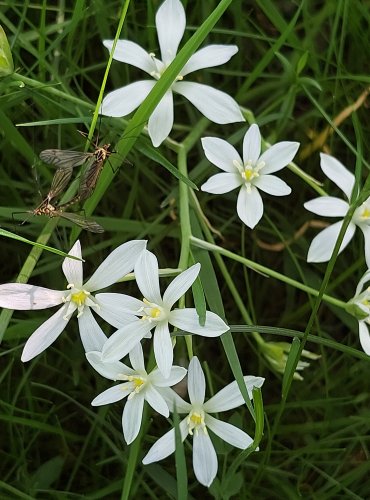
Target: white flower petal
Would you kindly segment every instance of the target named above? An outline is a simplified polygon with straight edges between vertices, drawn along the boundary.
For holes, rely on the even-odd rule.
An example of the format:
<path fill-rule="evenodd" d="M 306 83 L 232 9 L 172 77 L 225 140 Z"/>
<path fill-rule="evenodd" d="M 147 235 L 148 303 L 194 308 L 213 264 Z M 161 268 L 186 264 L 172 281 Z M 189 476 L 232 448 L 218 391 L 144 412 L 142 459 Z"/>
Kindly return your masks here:
<path fill-rule="evenodd" d="M 125 40 L 118 40 L 113 57 L 113 59 L 122 62 L 126 63 L 141 69 L 150 75 L 156 70 L 156 66 L 151 56 L 141 47 L 137 44 L 131 41 Z M 103 44 L 111 53 L 114 40 L 104 40 Z"/>
<path fill-rule="evenodd" d="M 349 210 L 349 206 L 348 202 L 338 198 L 329 196 L 322 196 L 304 203 L 304 207 L 311 212 L 321 216 L 332 217 L 344 217 Z"/>
<path fill-rule="evenodd" d="M 193 467 L 196 478 L 202 484 L 209 487 L 213 481 L 217 473 L 218 466 L 217 457 L 215 450 L 209 435 L 203 432 L 196 432 L 193 437 Z"/>
<path fill-rule="evenodd" d="M 192 405 L 203 405 L 205 397 L 206 384 L 204 374 L 200 363 L 197 357 L 195 355 L 190 361 L 188 369 L 188 392 L 190 401 Z"/>
<path fill-rule="evenodd" d="M 312 241 L 308 251 L 307 262 L 324 262 L 329 261 L 334 249 L 343 221 L 339 221 L 322 230 Z M 353 223 L 350 223 L 345 234 L 340 248 L 339 253 L 346 247 L 354 235 L 356 227 Z"/>
<path fill-rule="evenodd" d="M 272 175 L 262 175 L 254 181 L 254 185 L 259 189 L 271 195 L 278 196 L 283 196 L 291 194 L 291 188 L 282 180 L 276 176 Z"/>
<path fill-rule="evenodd" d="M 157 11 L 155 19 L 162 60 L 168 65 L 173 60 L 176 55 L 179 44 L 184 34 L 186 23 L 186 18 L 184 9 L 182 3 L 178 0 L 165 0 Z"/>
<path fill-rule="evenodd" d="M 356 288 L 355 296 L 359 295 L 359 294 L 361 291 L 366 282 L 370 280 L 370 269 L 368 269 L 363 275 L 360 280 Z"/>
<path fill-rule="evenodd" d="M 146 456 L 143 458 L 142 463 L 145 465 L 162 460 L 171 454 L 175 451 L 175 429 L 171 429 L 171 430 L 161 437 L 150 449 Z M 188 434 L 188 428 L 186 418 L 180 422 L 180 433 L 183 442 Z"/>
<path fill-rule="evenodd" d="M 158 147 L 168 136 L 172 130 L 174 118 L 173 95 L 171 90 L 168 90 L 160 101 L 149 118 L 148 125 L 148 132 L 154 147 Z"/>
<path fill-rule="evenodd" d="M 220 173 L 210 177 L 201 187 L 201 190 L 207 192 L 215 194 L 223 194 L 231 191 L 236 188 L 242 186 L 243 182 L 241 175 L 238 173 Z"/>
<path fill-rule="evenodd" d="M 136 263 L 134 271 L 135 273 L 135 278 L 139 288 L 145 299 L 158 305 L 162 304 L 162 300 L 159 285 L 159 278 L 158 261 L 156 257 L 152 252 L 145 250 L 140 256 Z"/>
<path fill-rule="evenodd" d="M 295 142 L 284 141 L 273 145 L 262 154 L 258 161 L 266 164 L 261 171 L 264 174 L 270 174 L 276 172 L 280 170 L 289 164 L 293 159 L 301 143 Z"/>
<path fill-rule="evenodd" d="M 144 401 L 144 397 L 140 393 L 135 395 L 130 399 L 128 399 L 123 410 L 122 421 L 123 432 L 126 443 L 129 444 L 133 442 L 139 433 L 142 420 L 143 409 Z"/>
<path fill-rule="evenodd" d="M 155 80 L 144 80 L 136 82 L 130 84 L 115 90 L 107 94 L 102 101 L 100 113 L 102 115 L 114 117 L 119 117 L 126 116 L 138 107 L 142 103 L 154 86 L 156 82 Z"/>
<path fill-rule="evenodd" d="M 169 319 L 169 323 L 178 328 L 187 332 L 208 337 L 216 337 L 229 330 L 229 328 L 223 320 L 219 316 L 212 312 L 206 310 L 206 318 L 205 325 L 201 326 L 199 323 L 199 317 L 195 308 L 186 308 L 184 309 L 176 309 L 170 312 Z"/>
<path fill-rule="evenodd" d="M 178 81 L 173 84 L 172 89 L 185 97 L 205 116 L 212 121 L 219 124 L 224 124 L 245 121 L 245 120 L 236 101 L 226 93 L 206 85 L 193 82 Z"/>
<path fill-rule="evenodd" d="M 242 165 L 242 161 L 239 154 L 236 150 L 231 144 L 224 140 L 219 138 L 211 137 L 205 137 L 201 139 L 201 140 L 205 155 L 210 162 L 222 170 L 226 172 L 233 173 L 240 173 L 234 163 Z"/>
<path fill-rule="evenodd" d="M 203 406 L 204 411 L 208 413 L 216 413 L 233 409 L 245 403 L 244 399 L 240 391 L 237 381 L 233 381 L 222 389 L 207 401 Z M 261 377 L 249 376 L 244 376 L 244 380 L 250 399 L 253 397 L 252 391 L 253 387 L 262 387 L 265 379 Z"/>
<path fill-rule="evenodd" d="M 192 409 L 192 405 L 185 401 L 172 389 L 168 387 L 162 387 L 158 389 L 161 394 L 164 398 L 168 405 L 170 412 L 174 413 L 175 411 L 180 414 L 185 413 L 189 414 Z"/>
<path fill-rule="evenodd" d="M 99 290 L 111 285 L 133 270 L 136 262 L 141 253 L 146 247 L 146 240 L 132 240 L 121 245 L 109 254 L 96 270 L 89 280 L 85 283 L 84 288 L 90 291 Z"/>
<path fill-rule="evenodd" d="M 261 135 L 257 124 L 252 124 L 249 128 L 244 137 L 243 144 L 243 160 L 245 165 L 250 159 L 253 163 L 257 162 L 260 155 L 261 147 Z"/>
<path fill-rule="evenodd" d="M 118 375 L 122 374 L 129 375 L 133 375 L 135 371 L 128 367 L 120 361 L 110 362 L 104 362 L 102 359 L 102 353 L 99 351 L 91 351 L 86 353 L 86 357 L 88 361 L 91 365 L 98 373 L 104 377 L 114 381 L 118 380 Z"/>
<path fill-rule="evenodd" d="M 139 372 L 144 372 L 146 373 L 145 367 L 144 358 L 142 347 L 140 343 L 138 343 L 134 348 L 130 350 L 129 355 L 130 362 L 133 368 L 136 372 L 141 371 Z"/>
<path fill-rule="evenodd" d="M 102 360 L 110 362 L 116 361 L 121 359 L 132 350 L 135 346 L 150 330 L 153 326 L 155 326 L 146 321 L 138 320 L 137 321 L 130 323 L 119 329 L 110 337 L 109 337 L 102 350 Z"/>
<path fill-rule="evenodd" d="M 107 340 L 106 336 L 92 314 L 89 307 L 85 307 L 82 314 L 78 318 L 79 328 L 81 340 L 84 347 L 85 352 L 94 351 L 100 351 Z"/>
<path fill-rule="evenodd" d="M 249 227 L 253 229 L 262 217 L 263 213 L 263 202 L 261 196 L 258 191 L 258 189 L 251 185 L 251 190 L 252 191 L 248 192 L 246 187 L 242 186 L 238 195 L 237 204 L 237 212 L 241 220 Z"/>
<path fill-rule="evenodd" d="M 72 284 L 76 287 L 82 286 L 83 280 L 83 266 L 82 261 L 75 260 L 67 257 L 63 260 L 62 269 L 65 276 L 68 284 Z M 68 254 L 75 257 L 82 258 L 80 241 L 78 239 Z"/>
<path fill-rule="evenodd" d="M 155 358 L 159 369 L 165 378 L 169 377 L 172 365 L 173 359 L 173 348 L 170 334 L 167 321 L 163 321 L 157 325 L 154 331 L 154 335 L 153 342 Z"/>
<path fill-rule="evenodd" d="M 185 368 L 178 366 L 172 366 L 169 377 L 165 378 L 158 369 L 153 370 L 150 374 L 150 378 L 153 384 L 158 387 L 167 387 L 172 386 L 176 384 L 182 380 L 186 375 L 187 371 Z"/>
<path fill-rule="evenodd" d="M 145 392 L 145 398 L 149 405 L 158 413 L 162 415 L 167 418 L 169 417 L 169 409 L 167 404 L 165 400 L 161 394 L 156 389 L 156 388 L 152 386 L 148 386 Z"/>
<path fill-rule="evenodd" d="M 125 384 L 119 384 L 109 388 L 97 396 L 91 403 L 92 406 L 97 406 L 104 405 L 116 402 L 122 400 L 130 394 L 130 390 L 127 390 L 128 384 L 124 383 Z"/>
<path fill-rule="evenodd" d="M 364 248 L 365 258 L 366 263 L 368 268 L 370 268 L 370 229 L 369 225 L 363 224 L 359 225 L 359 226 L 364 236 L 365 242 Z"/>
<path fill-rule="evenodd" d="M 116 293 L 101 293 L 94 296 L 98 303 L 99 308 L 96 308 L 96 313 L 100 315 L 103 319 L 116 328 L 120 328 L 126 324 L 135 320 L 135 317 L 143 306 L 143 302 L 137 299 L 127 295 Z"/>
<path fill-rule="evenodd" d="M 68 305 L 64 305 L 57 312 L 41 325 L 36 330 L 31 336 L 26 343 L 22 353 L 21 360 L 24 362 L 29 361 L 49 347 L 57 338 L 65 328 L 68 322 L 64 318 Z"/>
<path fill-rule="evenodd" d="M 210 415 L 206 415 L 205 422 L 208 428 L 217 435 L 223 440 L 231 445 L 241 449 L 245 449 L 253 443 L 253 439 L 246 433 L 237 427 L 226 422 L 221 421 L 215 418 Z"/>
<path fill-rule="evenodd" d="M 340 188 L 346 195 L 349 201 L 355 182 L 355 178 L 353 174 L 347 170 L 347 168 L 339 161 L 335 158 L 331 156 L 324 153 L 320 153 L 321 163 L 321 168 L 326 176 Z"/>
<path fill-rule="evenodd" d="M 366 323 L 360 320 L 359 325 L 359 337 L 361 345 L 362 348 L 367 355 L 370 355 L 370 337 L 368 327 Z"/>
<path fill-rule="evenodd" d="M 173 280 L 169 285 L 164 293 L 163 298 L 163 302 L 169 310 L 190 288 L 196 279 L 200 271 L 201 264 L 197 263 L 192 266 L 178 275 Z"/>
<path fill-rule="evenodd" d="M 64 291 L 53 290 L 42 287 L 27 284 L 13 283 L 0 285 L 0 307 L 18 310 L 37 310 L 49 308 L 63 303 L 63 299 L 66 294 Z"/>
<path fill-rule="evenodd" d="M 221 65 L 229 61 L 233 55 L 235 55 L 238 51 L 238 47 L 235 45 L 209 45 L 199 50 L 193 54 L 180 72 L 182 76 L 186 75 L 197 70 Z"/>

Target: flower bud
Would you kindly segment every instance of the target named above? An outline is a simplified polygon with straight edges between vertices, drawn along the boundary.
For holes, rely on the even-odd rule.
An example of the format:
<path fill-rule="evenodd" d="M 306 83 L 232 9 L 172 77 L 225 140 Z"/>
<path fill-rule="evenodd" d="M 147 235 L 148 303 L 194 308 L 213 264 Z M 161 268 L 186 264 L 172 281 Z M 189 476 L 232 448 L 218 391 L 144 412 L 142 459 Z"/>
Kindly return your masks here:
<path fill-rule="evenodd" d="M 9 44 L 5 33 L 2 27 L 0 25 L 0 77 L 3 77 L 13 73 L 14 69 L 13 61 L 11 52 Z"/>

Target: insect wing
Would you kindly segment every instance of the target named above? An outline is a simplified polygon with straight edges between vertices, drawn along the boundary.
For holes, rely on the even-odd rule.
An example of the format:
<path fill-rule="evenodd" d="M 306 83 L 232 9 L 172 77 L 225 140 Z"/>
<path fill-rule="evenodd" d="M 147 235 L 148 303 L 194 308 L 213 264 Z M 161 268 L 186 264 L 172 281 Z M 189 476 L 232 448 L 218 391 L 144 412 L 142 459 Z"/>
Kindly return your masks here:
<path fill-rule="evenodd" d="M 69 168 L 73 168 L 77 166 L 82 165 L 87 159 L 93 155 L 93 153 L 76 151 L 70 150 L 52 149 L 42 150 L 39 156 L 42 161 L 49 164 L 55 165 L 58 169 Z"/>
<path fill-rule="evenodd" d="M 46 198 L 50 201 L 59 196 L 63 192 L 71 178 L 73 171 L 73 167 L 65 168 L 58 168 L 55 173 L 52 182 L 50 189 Z"/>
<path fill-rule="evenodd" d="M 95 188 L 100 174 L 104 165 L 105 159 L 99 159 L 91 163 L 86 169 L 82 177 L 79 188 L 79 193 L 81 197 L 81 200 L 85 200 L 91 195 Z"/>
<path fill-rule="evenodd" d="M 104 232 L 104 228 L 100 225 L 91 219 L 87 219 L 75 213 L 63 212 L 56 211 L 54 216 L 59 216 L 74 223 L 80 227 L 88 231 L 96 233 L 100 233 Z"/>

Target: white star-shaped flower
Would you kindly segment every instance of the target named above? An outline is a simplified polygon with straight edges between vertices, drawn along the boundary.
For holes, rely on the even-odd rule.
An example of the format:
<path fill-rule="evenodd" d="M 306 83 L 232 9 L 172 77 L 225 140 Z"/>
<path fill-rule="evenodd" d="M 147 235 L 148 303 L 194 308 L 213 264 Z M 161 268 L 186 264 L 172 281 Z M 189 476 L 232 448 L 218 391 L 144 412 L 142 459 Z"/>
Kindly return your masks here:
<path fill-rule="evenodd" d="M 202 144 L 207 160 L 225 172 L 214 175 L 200 187 L 204 191 L 215 194 L 223 194 L 240 187 L 237 203 L 237 212 L 241 220 L 252 230 L 260 220 L 263 214 L 263 202 L 259 190 L 275 196 L 284 196 L 290 194 L 291 188 L 283 181 L 272 174 L 282 169 L 292 161 L 299 147 L 299 143 L 286 141 L 277 143 L 261 154 L 261 137 L 258 125 L 252 124 L 245 135 L 243 143 L 243 161 L 234 147 L 226 141 L 218 138 L 206 137 L 202 139 Z"/>
<path fill-rule="evenodd" d="M 86 351 L 100 350 L 102 344 L 106 338 L 91 312 L 91 307 L 99 315 L 109 323 L 115 325 L 118 316 L 122 321 L 132 321 L 132 315 L 128 315 L 108 303 L 107 307 L 91 293 L 109 286 L 133 270 L 136 261 L 146 246 L 146 240 L 134 240 L 125 243 L 115 249 L 100 265 L 88 281 L 83 285 L 83 271 L 82 262 L 71 258 L 66 258 L 63 263 L 62 268 L 68 284 L 65 290 L 59 291 L 33 285 L 13 283 L 0 285 L 0 307 L 18 310 L 38 310 L 48 308 L 62 304 L 61 308 L 35 331 L 27 341 L 22 354 L 22 361 L 29 361 L 52 344 L 66 327 L 74 311 L 78 311 L 77 315 L 81 340 Z M 81 247 L 78 240 L 68 254 L 81 259 Z M 101 298 L 106 294 L 100 294 Z M 119 294 L 108 294 L 114 296 Z"/>
<path fill-rule="evenodd" d="M 145 400 L 157 412 L 165 417 L 169 417 L 169 408 L 165 398 L 161 393 L 163 389 L 174 385 L 181 381 L 186 375 L 186 369 L 178 366 L 171 366 L 169 378 L 164 378 L 157 367 L 148 374 L 145 369 L 144 360 L 141 344 L 137 344 L 135 348 L 129 354 L 131 364 L 133 368 L 130 368 L 118 361 L 111 363 L 103 363 L 100 352 L 92 352 L 86 353 L 86 357 L 94 368 L 102 375 L 111 380 L 123 382 L 106 390 L 95 398 L 91 404 L 95 406 L 103 405 L 113 403 L 121 400 L 127 397 L 122 416 L 122 425 L 125 441 L 129 444 L 133 442 L 137 436 L 139 432 L 141 424 L 144 404 Z"/>
<path fill-rule="evenodd" d="M 322 196 L 304 203 L 304 207 L 308 210 L 318 215 L 329 217 L 340 217 L 344 218 L 349 209 L 349 203 L 355 183 L 355 178 L 353 174 L 348 171 L 344 165 L 335 158 L 327 154 L 321 153 L 321 168 L 325 175 L 341 189 L 349 201 L 345 201 L 339 198 L 328 196 Z M 343 219 L 322 230 L 312 241 L 308 251 L 307 262 L 325 262 L 329 261 L 332 254 L 343 223 Z M 354 235 L 357 225 L 364 234 L 365 242 L 365 257 L 368 268 L 370 265 L 370 197 L 363 204 L 356 209 L 346 231 L 340 248 L 339 253 L 348 245 Z"/>
<path fill-rule="evenodd" d="M 360 280 L 356 289 L 355 296 L 348 302 L 349 310 L 358 319 L 359 325 L 359 337 L 362 348 L 367 355 L 370 355 L 370 335 L 369 331 L 370 319 L 370 286 L 365 286 L 370 280 L 370 270 L 367 270 Z"/>
<path fill-rule="evenodd" d="M 96 299 L 105 304 L 112 304 L 126 314 L 142 317 L 133 322 L 126 324 L 117 330 L 108 340 L 102 349 L 102 359 L 106 361 L 116 361 L 121 359 L 133 349 L 150 331 L 154 328 L 154 354 L 159 369 L 165 377 L 169 376 L 173 358 L 173 348 L 169 328 L 169 324 L 190 333 L 210 337 L 217 337 L 229 329 L 225 322 L 215 313 L 207 311 L 204 327 L 200 325 L 196 308 L 172 309 L 174 304 L 182 297 L 191 286 L 199 274 L 200 264 L 195 264 L 176 277 L 167 288 L 162 297 L 160 291 L 159 283 L 158 262 L 154 254 L 146 250 L 141 255 L 136 263 L 134 271 L 137 284 L 144 298 L 143 300 L 120 294 L 104 294 L 103 298 L 99 293 Z"/>
<path fill-rule="evenodd" d="M 157 59 L 154 55 L 147 52 L 136 43 L 126 40 L 118 40 L 113 58 L 137 67 L 149 74 L 154 80 L 144 80 L 133 83 L 111 92 L 103 99 L 101 114 L 116 117 L 125 116 L 138 107 L 147 96 L 156 83 L 175 57 L 181 40 L 185 31 L 186 19 L 184 8 L 179 0 L 165 0 L 158 10 L 155 19 L 161 55 L 161 60 Z M 230 96 L 207 85 L 183 80 L 186 75 L 197 70 L 221 65 L 227 62 L 238 50 L 237 46 L 221 45 L 209 45 L 194 53 L 187 62 L 174 82 L 159 103 L 150 117 L 148 124 L 148 129 L 150 137 L 154 146 L 158 147 L 169 134 L 172 128 L 174 119 L 173 98 L 173 92 L 180 94 L 190 101 L 202 114 L 215 123 L 223 124 L 244 121 L 238 105 Z M 110 51 L 113 45 L 113 40 L 106 40 L 102 42 Z"/>
<path fill-rule="evenodd" d="M 180 423 L 179 427 L 182 441 L 189 435 L 193 435 L 193 466 L 195 475 L 200 483 L 206 486 L 210 486 L 216 476 L 218 467 L 217 455 L 208 432 L 208 428 L 226 442 L 240 449 L 245 449 L 254 441 L 250 436 L 238 428 L 226 422 L 221 421 L 210 414 L 229 410 L 237 407 L 245 403 L 236 381 L 235 381 L 225 387 L 206 402 L 204 402 L 205 396 L 205 379 L 203 371 L 197 357 L 193 357 L 189 364 L 188 375 L 188 391 L 191 404 L 185 401 L 172 390 L 168 388 L 167 397 L 170 404 L 170 410 L 179 413 L 186 413 L 187 415 Z M 172 429 L 159 439 L 151 448 L 143 460 L 144 465 L 161 460 L 168 456 L 175 451 L 175 430 Z M 245 376 L 244 379 L 250 399 L 252 396 L 252 389 L 263 385 L 264 379 L 259 377 Z"/>

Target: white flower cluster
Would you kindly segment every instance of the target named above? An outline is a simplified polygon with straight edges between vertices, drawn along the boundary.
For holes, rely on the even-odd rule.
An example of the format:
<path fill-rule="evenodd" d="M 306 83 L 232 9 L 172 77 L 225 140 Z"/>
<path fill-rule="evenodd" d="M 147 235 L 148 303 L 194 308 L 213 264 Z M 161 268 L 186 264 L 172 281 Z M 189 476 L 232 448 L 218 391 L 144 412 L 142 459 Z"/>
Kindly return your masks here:
<path fill-rule="evenodd" d="M 102 376 L 120 383 L 105 391 L 93 400 L 92 405 L 108 404 L 127 398 L 122 417 L 123 434 L 128 445 L 136 438 L 140 429 L 145 399 L 156 412 L 167 418 L 176 405 L 176 411 L 189 413 L 186 423 L 181 423 L 181 434 L 183 438 L 194 432 L 194 447 L 193 458 L 195 474 L 203 484 L 210 485 L 217 472 L 217 461 L 215 452 L 207 432 L 207 426 L 228 442 L 240 448 L 246 448 L 253 441 L 247 434 L 231 425 L 219 421 L 207 414 L 234 408 L 242 404 L 244 400 L 236 383 L 231 384 L 204 404 L 205 388 L 204 376 L 197 358 L 193 358 L 189 367 L 188 381 L 191 404 L 185 402 L 168 388 L 183 380 L 188 370 L 173 364 L 173 348 L 169 325 L 178 328 L 188 334 L 216 337 L 229 330 L 227 324 L 213 312 L 207 311 L 204 325 L 200 324 L 198 314 L 194 308 L 174 308 L 175 303 L 188 291 L 199 274 L 201 264 L 196 264 L 178 275 L 170 284 L 161 296 L 158 263 L 155 255 L 146 249 L 146 241 L 136 240 L 124 243 L 113 251 L 101 264 L 84 284 L 80 241 L 76 242 L 68 254 L 78 259 L 65 258 L 62 269 L 67 281 L 66 289 L 59 291 L 33 285 L 13 283 L 0 285 L 0 307 L 22 310 L 40 310 L 60 305 L 61 307 L 30 336 L 23 350 L 22 361 L 29 361 L 50 346 L 66 327 L 76 310 L 81 339 L 88 361 Z M 95 293 L 118 281 L 133 270 L 139 290 L 144 298 L 140 300 L 134 297 L 118 293 Z M 144 459 L 144 464 L 168 456 L 174 449 L 174 433 L 160 439 Z M 141 341 L 151 336 L 152 329 L 154 350 L 157 367 L 149 373 L 145 370 Z M 93 315 L 92 311 L 118 330 L 108 338 Z M 264 379 L 257 377 L 245 377 L 246 386 L 250 393 L 253 387 L 261 387 Z M 119 361 L 128 354 L 132 368 Z"/>

